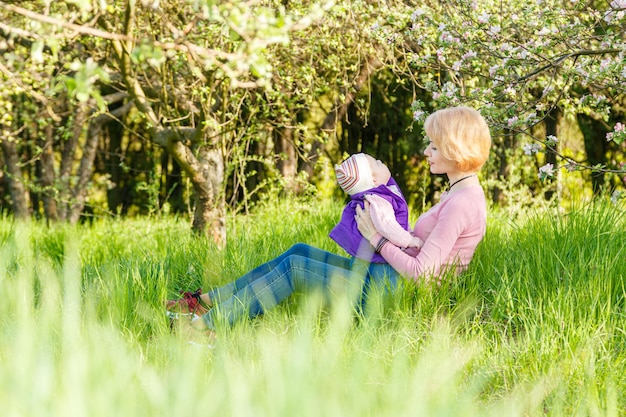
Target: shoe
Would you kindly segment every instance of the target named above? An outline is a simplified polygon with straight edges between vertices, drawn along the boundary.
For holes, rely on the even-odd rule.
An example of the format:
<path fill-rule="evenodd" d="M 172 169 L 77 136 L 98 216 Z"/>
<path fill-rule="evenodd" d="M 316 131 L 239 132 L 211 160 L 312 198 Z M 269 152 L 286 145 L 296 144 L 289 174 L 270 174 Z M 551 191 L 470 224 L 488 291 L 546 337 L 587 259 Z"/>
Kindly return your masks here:
<path fill-rule="evenodd" d="M 178 328 L 181 321 L 185 322 L 186 321 L 192 321 L 197 319 L 201 317 L 193 313 L 180 313 L 166 310 L 166 315 L 169 320 L 169 324 L 170 330 L 174 332 Z"/>
<path fill-rule="evenodd" d="M 188 344 L 198 347 L 206 348 L 210 349 L 214 348 L 217 338 L 216 333 L 212 330 L 208 329 L 205 324 L 203 324 L 201 316 L 191 313 L 176 313 L 169 311 L 165 311 L 170 321 L 170 329 L 172 332 L 179 333 L 182 338 L 187 340 Z"/>
<path fill-rule="evenodd" d="M 199 289 L 194 292 L 181 292 L 181 298 L 174 300 L 168 300 L 166 303 L 166 310 L 186 314 L 196 315 L 200 316 L 206 313 L 210 310 L 210 306 L 203 302 L 200 296 L 203 290 Z"/>
<path fill-rule="evenodd" d="M 192 321 L 197 319 L 201 317 L 193 313 L 181 313 L 175 312 L 168 310 L 166 310 L 166 316 L 172 321 L 180 320 L 185 319 L 191 321 Z"/>

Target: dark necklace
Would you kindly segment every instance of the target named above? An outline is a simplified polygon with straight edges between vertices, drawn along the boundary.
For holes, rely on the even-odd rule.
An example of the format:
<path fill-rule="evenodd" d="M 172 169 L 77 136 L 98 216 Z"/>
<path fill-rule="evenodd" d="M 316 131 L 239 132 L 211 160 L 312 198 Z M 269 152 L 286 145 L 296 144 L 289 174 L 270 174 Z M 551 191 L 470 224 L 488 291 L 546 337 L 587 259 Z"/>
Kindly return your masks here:
<path fill-rule="evenodd" d="M 449 186 L 448 191 L 451 190 L 453 186 L 462 181 L 471 177 L 476 176 L 476 174 L 471 174 L 469 175 L 464 177 L 454 182 Z"/>

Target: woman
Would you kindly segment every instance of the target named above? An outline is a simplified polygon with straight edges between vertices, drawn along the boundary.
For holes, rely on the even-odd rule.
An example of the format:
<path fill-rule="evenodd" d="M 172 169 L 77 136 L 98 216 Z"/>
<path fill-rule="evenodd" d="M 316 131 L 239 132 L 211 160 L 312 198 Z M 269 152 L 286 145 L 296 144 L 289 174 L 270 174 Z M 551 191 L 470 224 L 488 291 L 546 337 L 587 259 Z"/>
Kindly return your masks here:
<path fill-rule="evenodd" d="M 428 160 L 432 174 L 446 174 L 450 185 L 447 191 L 441 196 L 441 201 L 421 216 L 416 223 L 413 234 L 425 242 L 419 251 L 408 249 L 404 251 L 392 244 L 376 230 L 366 209 L 357 209 L 357 222 L 360 232 L 393 268 L 402 275 L 415 280 L 440 276 L 450 269 L 463 270 L 469 265 L 475 250 L 485 234 L 486 226 L 486 200 L 477 173 L 487 160 L 491 143 L 491 138 L 487 124 L 477 111 L 466 107 L 456 107 L 437 111 L 428 117 L 423 127 L 430 142 L 424 152 Z M 378 204 L 378 200 L 373 196 L 367 196 L 367 200 L 372 204 Z"/>
<path fill-rule="evenodd" d="M 476 174 L 488 159 L 491 140 L 489 129 L 484 119 L 476 110 L 466 107 L 456 107 L 436 111 L 427 118 L 424 128 L 430 142 L 424 153 L 428 159 L 431 173 L 447 175 L 450 185 L 440 202 L 418 218 L 412 234 L 423 241 L 422 248 L 402 248 L 389 241 L 373 224 L 367 203 L 364 209 L 357 206 L 355 219 L 360 232 L 387 263 L 371 263 L 355 258 L 346 258 L 303 244 L 297 244 L 275 259 L 256 268 L 236 281 L 205 294 L 197 293 L 169 304 L 184 311 L 202 314 L 201 319 L 192 321 L 193 328 L 213 330 L 221 319 L 230 324 L 241 317 L 253 317 L 270 309 L 296 291 L 320 289 L 329 294 L 339 289 L 356 297 L 362 297 L 371 283 L 395 285 L 401 276 L 414 280 L 437 278 L 450 270 L 462 271 L 467 267 L 486 230 L 486 200 Z M 375 195 L 366 196 L 370 205 L 378 207 L 382 202 Z"/>

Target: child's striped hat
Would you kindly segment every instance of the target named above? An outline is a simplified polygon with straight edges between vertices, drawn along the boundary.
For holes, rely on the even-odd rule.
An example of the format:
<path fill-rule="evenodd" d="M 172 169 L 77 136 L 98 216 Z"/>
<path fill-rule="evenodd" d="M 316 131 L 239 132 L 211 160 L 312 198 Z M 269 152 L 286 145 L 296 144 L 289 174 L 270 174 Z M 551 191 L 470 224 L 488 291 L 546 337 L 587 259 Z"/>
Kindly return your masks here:
<path fill-rule="evenodd" d="M 350 195 L 353 195 L 375 187 L 369 162 L 364 153 L 359 153 L 351 156 L 340 164 L 335 166 L 335 171 L 338 184 L 344 191 Z"/>

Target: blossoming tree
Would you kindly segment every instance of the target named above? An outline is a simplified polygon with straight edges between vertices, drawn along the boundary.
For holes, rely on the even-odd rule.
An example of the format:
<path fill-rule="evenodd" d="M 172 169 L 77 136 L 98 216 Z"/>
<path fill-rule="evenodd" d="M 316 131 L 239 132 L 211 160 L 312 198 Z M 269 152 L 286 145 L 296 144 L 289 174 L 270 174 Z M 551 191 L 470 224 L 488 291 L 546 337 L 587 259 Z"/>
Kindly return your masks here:
<path fill-rule="evenodd" d="M 624 30 L 626 26 L 626 0 L 598 1 L 580 1 L 534 0 L 529 2 L 484 0 L 453 0 L 440 2 L 430 2 L 415 8 L 407 8 L 391 17 L 381 16 L 380 23 L 371 29 L 383 41 L 394 46 L 396 51 L 396 70 L 402 72 L 431 94 L 432 102 L 415 101 L 413 111 L 417 122 L 424 117 L 426 108 L 467 103 L 479 107 L 500 136 L 524 138 L 523 145 L 527 154 L 546 153 L 537 176 L 543 180 L 553 177 L 563 167 L 569 170 L 590 170 L 623 173 L 620 167 L 585 163 L 559 151 L 558 122 L 561 117 L 587 116 L 610 132 L 603 139 L 620 146 L 626 137 L 623 125 L 616 118 L 624 115 L 626 70 Z M 509 143 L 518 146 L 518 140 Z"/>

